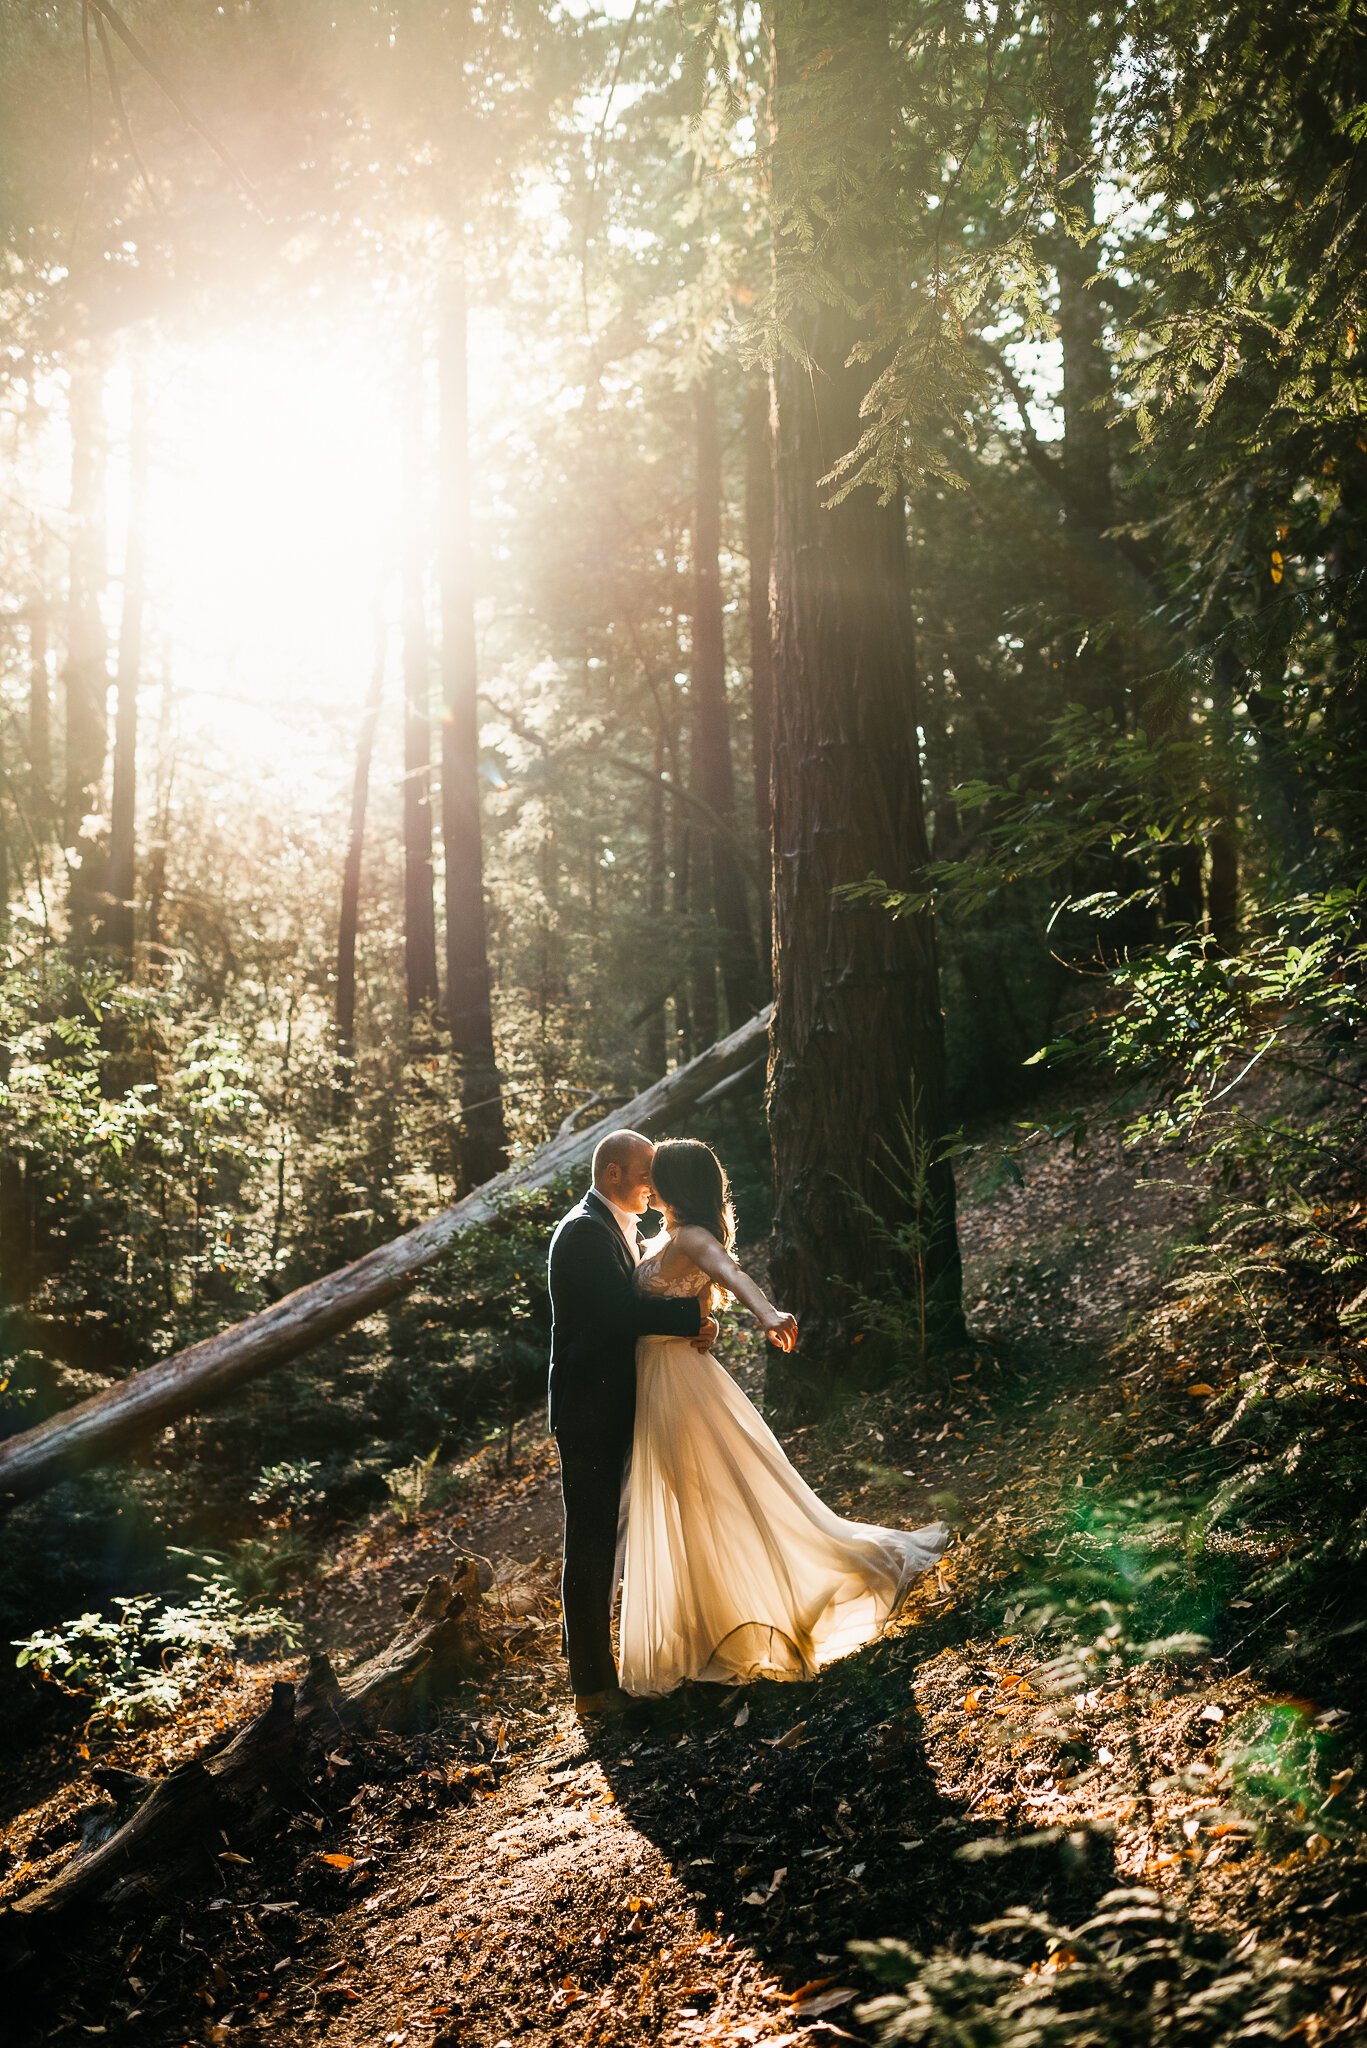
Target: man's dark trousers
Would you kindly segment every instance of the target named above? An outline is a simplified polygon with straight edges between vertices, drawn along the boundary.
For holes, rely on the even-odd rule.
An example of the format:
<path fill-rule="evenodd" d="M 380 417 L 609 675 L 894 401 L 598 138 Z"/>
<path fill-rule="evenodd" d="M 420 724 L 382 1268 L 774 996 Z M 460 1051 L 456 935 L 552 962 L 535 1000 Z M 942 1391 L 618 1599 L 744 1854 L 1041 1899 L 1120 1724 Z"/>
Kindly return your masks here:
<path fill-rule="evenodd" d="M 635 1262 L 608 1203 L 593 1190 L 557 1226 L 549 1251 L 549 1284 L 553 1318 L 549 1394 L 550 1427 L 558 1442 L 565 1516 L 562 1612 L 572 1688 L 576 1694 L 598 1693 L 616 1683 L 610 1634 L 619 1511 L 635 1416 L 635 1345 L 639 1335 L 696 1337 L 703 1317 L 700 1302 L 637 1294 L 633 1279 Z"/>

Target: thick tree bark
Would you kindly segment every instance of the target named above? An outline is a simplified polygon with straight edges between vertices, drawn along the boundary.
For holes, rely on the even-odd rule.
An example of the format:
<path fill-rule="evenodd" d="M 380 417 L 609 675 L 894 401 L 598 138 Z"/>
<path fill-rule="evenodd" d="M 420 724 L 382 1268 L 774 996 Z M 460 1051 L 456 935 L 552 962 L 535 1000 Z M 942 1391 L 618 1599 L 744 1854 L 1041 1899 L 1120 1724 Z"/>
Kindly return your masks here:
<path fill-rule="evenodd" d="M 154 1892 L 198 1869 L 210 1875 L 220 1830 L 239 1849 L 277 1826 L 310 1744 L 334 1744 L 347 1730 L 411 1716 L 420 1700 L 433 1699 L 485 1665 L 491 1645 L 481 1629 L 477 1570 L 473 1559 L 458 1559 L 454 1578 L 432 1577 L 418 1605 L 385 1648 L 338 1682 L 326 1657 L 314 1656 L 302 1684 L 276 1683 L 269 1705 L 227 1743 L 151 1782 L 124 1771 L 96 1771 L 95 1782 L 114 1797 L 109 1816 L 116 1821 L 118 1806 L 133 1803 L 133 1809 L 102 1841 L 76 1853 L 54 1878 L 16 1900 L 13 1910 L 31 1940 L 59 1915 L 71 1912 L 143 1910 Z"/>
<path fill-rule="evenodd" d="M 428 1222 L 210 1339 L 138 1372 L 48 1421 L 0 1443 L 0 1508 L 41 1491 L 64 1475 L 110 1458 L 181 1416 L 214 1404 L 242 1385 L 300 1355 L 404 1295 L 461 1232 L 495 1219 L 505 1199 L 554 1183 L 584 1169 L 599 1139 L 616 1127 L 649 1131 L 678 1121 L 712 1089 L 755 1061 L 764 1044 L 769 1018 L 767 1009 L 725 1039 L 583 1131 L 564 1133 Z"/>
<path fill-rule="evenodd" d="M 431 816 L 430 701 L 429 655 L 423 577 L 423 362 L 418 351 L 411 367 L 403 429 L 403 523 L 401 573 L 404 682 L 404 770 L 402 811 L 404 855 L 404 944 L 406 1001 L 410 1017 L 435 1011 L 438 1001 Z"/>
<path fill-rule="evenodd" d="M 442 691 L 441 764 L 441 818 L 445 865 L 446 955 L 446 1017 L 461 1076 L 462 1113 L 457 1148 L 466 1185 L 478 1185 L 507 1164 L 508 1140 L 494 1040 L 480 805 L 477 656 L 471 545 L 467 301 L 459 228 L 452 235 L 441 309 L 440 370 Z"/>
<path fill-rule="evenodd" d="M 138 696 L 141 684 L 146 586 L 146 512 L 149 466 L 149 416 L 145 372 L 141 361 L 135 361 L 132 380 L 129 455 L 129 497 L 119 646 L 108 873 L 109 903 L 103 925 L 103 939 L 131 972 L 135 938 L 136 808 Z"/>
<path fill-rule="evenodd" d="M 693 790 L 728 827 L 735 827 L 735 793 L 726 674 L 723 606 L 720 565 L 722 472 L 715 373 L 707 373 L 694 388 L 694 414 L 696 471 L 692 558 L 694 597 L 691 711 L 693 724 Z M 728 1016 L 732 1026 L 753 1012 L 759 1003 L 761 982 L 743 872 L 733 844 L 714 832 L 710 839 L 711 902 Z"/>
<path fill-rule="evenodd" d="M 761 963 L 766 983 L 772 976 L 772 909 L 767 881 L 772 836 L 772 739 L 773 667 L 772 576 L 774 511 L 773 450 L 770 419 L 771 391 L 767 378 L 752 378 L 747 390 L 745 425 L 746 446 L 745 511 L 749 560 L 749 633 L 751 664 L 751 731 L 756 835 L 766 882 L 760 893 Z"/>
<path fill-rule="evenodd" d="M 768 1095 L 776 1186 L 774 1274 L 778 1297 L 804 1324 L 800 1355 L 818 1389 L 851 1369 L 858 1296 L 905 1295 L 929 1342 L 961 1335 L 962 1318 L 953 1175 L 942 1154 L 946 1125 L 943 1034 L 933 925 L 927 915 L 896 920 L 836 893 L 871 876 L 914 878 L 927 860 L 904 512 L 864 487 L 827 509 L 821 479 L 857 438 L 871 369 L 848 361 L 861 333 L 847 313 L 800 292 L 792 316 L 811 363 L 780 357 L 777 367 L 774 734 L 774 918 L 776 997 Z M 842 40 L 832 54 L 824 0 L 780 0 L 773 10 L 776 102 L 775 197 L 780 269 L 793 231 L 785 209 L 833 197 L 836 183 L 875 195 L 893 135 L 895 108 L 885 0 L 857 0 L 842 13 Z M 854 293 L 894 267 L 882 209 L 871 195 L 862 214 L 850 199 L 831 250 L 840 281 Z"/>
<path fill-rule="evenodd" d="M 344 866 L 338 929 L 335 1008 L 334 1108 L 340 1111 L 350 1099 L 355 1057 L 356 956 L 359 927 L 363 848 L 373 747 L 383 691 L 387 649 L 387 638 L 382 603 L 376 598 L 374 648 L 370 681 L 357 741 L 352 790 L 347 849 Z"/>
<path fill-rule="evenodd" d="M 101 410 L 103 379 L 100 365 L 87 355 L 75 363 L 70 379 L 71 481 L 67 645 L 64 675 L 65 749 L 62 828 L 64 845 L 74 850 L 70 895 L 72 940 L 78 951 L 88 943 L 104 884 L 104 849 L 97 829 L 86 830 L 85 820 L 98 812 L 107 752 L 107 647 L 99 600 L 105 576 L 104 443 Z"/>

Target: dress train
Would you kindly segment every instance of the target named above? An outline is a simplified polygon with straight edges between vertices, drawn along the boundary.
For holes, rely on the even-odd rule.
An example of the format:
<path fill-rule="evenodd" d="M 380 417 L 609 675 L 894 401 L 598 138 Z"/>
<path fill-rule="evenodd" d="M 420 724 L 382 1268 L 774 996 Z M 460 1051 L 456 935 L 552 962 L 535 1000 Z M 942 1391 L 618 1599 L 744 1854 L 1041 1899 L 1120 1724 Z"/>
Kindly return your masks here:
<path fill-rule="evenodd" d="M 690 1678 L 726 1683 L 805 1678 L 876 1637 L 896 1613 L 912 1583 L 942 1557 L 952 1533 L 943 1522 L 901 1532 L 843 1519 L 826 1506 L 796 1471 L 761 1415 L 718 1361 L 680 1338 L 644 1337 L 637 1347 L 637 1404 L 626 1529 L 619 1659 L 622 1688 L 633 1694 L 663 1695 Z"/>

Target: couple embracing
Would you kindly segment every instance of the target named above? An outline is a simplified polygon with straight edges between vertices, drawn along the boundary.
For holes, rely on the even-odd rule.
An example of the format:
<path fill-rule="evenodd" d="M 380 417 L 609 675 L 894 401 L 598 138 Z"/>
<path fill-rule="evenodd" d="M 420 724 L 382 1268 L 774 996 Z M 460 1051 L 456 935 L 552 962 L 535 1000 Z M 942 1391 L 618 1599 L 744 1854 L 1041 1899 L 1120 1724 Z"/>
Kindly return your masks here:
<path fill-rule="evenodd" d="M 844 1520 L 826 1506 L 793 1468 L 765 1421 L 713 1355 L 717 1309 L 728 1293 L 749 1310 L 776 1348 L 791 1352 L 798 1335 L 795 1318 L 775 1306 L 731 1257 L 734 1226 L 725 1173 L 709 1147 L 692 1140 L 652 1141 L 623 1130 L 604 1138 L 593 1155 L 591 1192 L 559 1222 L 550 1246 L 549 1279 L 553 1320 L 549 1420 L 559 1450 L 565 1519 L 562 1601 L 565 1646 L 577 1711 L 585 1717 L 607 1711 L 627 1697 L 665 1694 L 689 1679 L 728 1683 L 804 1677 L 876 1636 L 898 1608 L 911 1584 L 943 1555 L 951 1532 L 940 1522 L 907 1533 Z M 618 1577 L 622 1584 L 619 1673 L 613 1659 L 609 1620 Z M 663 1213 L 664 1229 L 647 1241 L 639 1221 L 652 1204 Z"/>

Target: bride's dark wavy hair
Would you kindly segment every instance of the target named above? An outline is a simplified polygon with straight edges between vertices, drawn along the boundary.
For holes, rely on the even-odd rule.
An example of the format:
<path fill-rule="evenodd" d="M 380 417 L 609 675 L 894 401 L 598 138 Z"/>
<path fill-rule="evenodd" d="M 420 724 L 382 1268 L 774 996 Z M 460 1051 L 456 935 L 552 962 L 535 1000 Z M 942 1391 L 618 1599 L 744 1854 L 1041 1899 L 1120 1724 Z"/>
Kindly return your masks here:
<path fill-rule="evenodd" d="M 724 1168 L 712 1149 L 698 1140 L 666 1139 L 656 1147 L 650 1173 L 655 1190 L 685 1225 L 698 1225 L 708 1230 L 729 1252 L 734 1245 L 735 1221 L 729 1184 Z"/>

